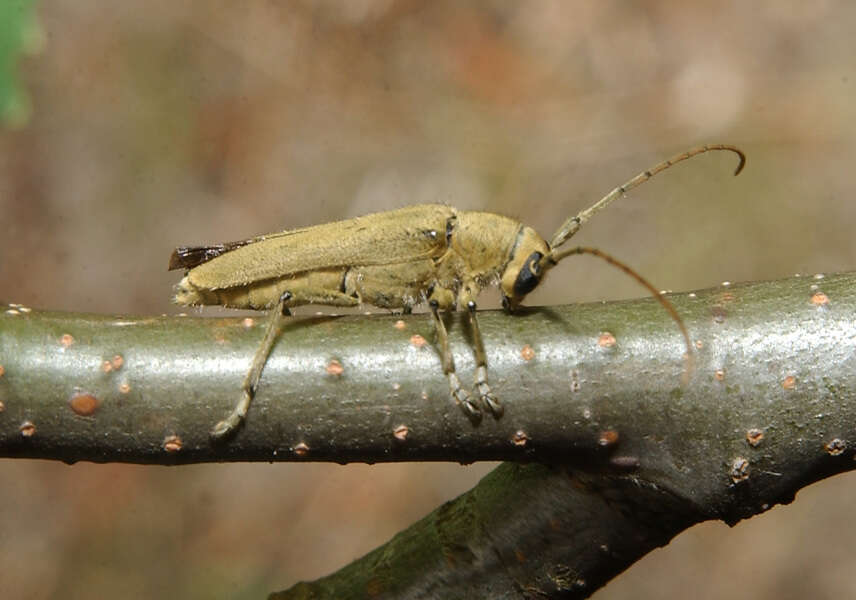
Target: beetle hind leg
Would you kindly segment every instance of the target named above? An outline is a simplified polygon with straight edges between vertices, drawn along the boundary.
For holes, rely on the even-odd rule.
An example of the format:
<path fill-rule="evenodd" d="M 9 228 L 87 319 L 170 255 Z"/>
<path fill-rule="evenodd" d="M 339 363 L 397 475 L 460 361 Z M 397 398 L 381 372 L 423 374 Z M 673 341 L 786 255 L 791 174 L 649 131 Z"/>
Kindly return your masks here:
<path fill-rule="evenodd" d="M 262 341 L 255 353 L 252 364 L 243 381 L 241 398 L 229 416 L 216 424 L 210 432 L 210 438 L 215 443 L 230 437 L 235 434 L 245 421 L 261 377 L 262 372 L 279 334 L 284 318 L 291 315 L 289 307 L 297 306 L 315 302 L 335 306 L 354 306 L 359 304 L 359 299 L 349 295 L 324 288 L 310 288 L 294 286 L 295 293 L 286 290 L 281 294 L 277 303 L 273 309 Z"/>
<path fill-rule="evenodd" d="M 240 400 L 228 417 L 217 423 L 209 433 L 212 440 L 217 441 L 230 437 L 244 422 L 260 379 L 261 373 L 279 332 L 283 318 L 291 315 L 288 304 L 294 296 L 286 290 L 280 297 L 267 326 L 263 340 L 256 352 L 251 366 L 242 383 L 242 395 Z"/>

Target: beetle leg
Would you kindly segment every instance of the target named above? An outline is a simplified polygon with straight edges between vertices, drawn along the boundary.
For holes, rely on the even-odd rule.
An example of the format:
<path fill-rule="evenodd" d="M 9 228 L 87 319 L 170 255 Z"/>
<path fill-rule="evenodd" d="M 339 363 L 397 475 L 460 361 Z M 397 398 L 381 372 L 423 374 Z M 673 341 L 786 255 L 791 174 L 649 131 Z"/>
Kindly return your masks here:
<path fill-rule="evenodd" d="M 495 418 L 499 418 L 503 415 L 504 410 L 502 405 L 492 392 L 487 381 L 487 374 L 486 355 L 480 330 L 477 319 L 476 312 L 477 307 L 475 301 L 469 300 L 466 304 L 469 313 L 473 336 L 474 348 L 476 360 L 475 382 L 475 386 L 478 391 L 481 402 L 488 407 Z"/>
<path fill-rule="evenodd" d="M 284 318 L 291 315 L 289 306 L 308 304 L 314 301 L 337 306 L 353 306 L 359 303 L 358 299 L 348 295 L 323 289 L 310 289 L 299 290 L 297 297 L 290 291 L 284 291 L 272 311 L 263 339 L 254 356 L 251 366 L 242 383 L 242 396 L 230 415 L 225 419 L 217 423 L 210 432 L 211 439 L 216 442 L 233 435 L 244 422 L 256 391 L 264 367 L 277 338 Z"/>
<path fill-rule="evenodd" d="M 447 377 L 450 388 L 450 393 L 467 416 L 472 422 L 477 423 L 481 420 L 481 412 L 479 408 L 471 399 L 468 394 L 463 388 L 455 370 L 454 359 L 449 347 L 448 335 L 443 321 L 439 314 L 439 302 L 435 299 L 430 299 L 429 304 L 440 346 L 444 373 Z"/>
<path fill-rule="evenodd" d="M 294 298 L 291 292 L 285 291 L 280 297 L 267 326 L 264 337 L 255 355 L 251 366 L 242 383 L 242 394 L 241 399 L 227 418 L 217 423 L 210 433 L 212 440 L 217 441 L 232 435 L 242 424 L 246 416 L 250 406 L 264 366 L 276 339 L 284 317 L 290 315 L 287 304 Z"/>

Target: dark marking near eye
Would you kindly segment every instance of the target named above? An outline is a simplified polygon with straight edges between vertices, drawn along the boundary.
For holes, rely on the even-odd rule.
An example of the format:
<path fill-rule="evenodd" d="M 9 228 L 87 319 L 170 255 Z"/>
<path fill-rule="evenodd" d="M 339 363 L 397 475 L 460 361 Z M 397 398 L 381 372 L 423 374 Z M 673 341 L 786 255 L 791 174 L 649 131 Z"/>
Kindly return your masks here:
<path fill-rule="evenodd" d="M 539 262 L 543 256 L 542 253 L 536 251 L 531 254 L 525 262 L 513 285 L 513 291 L 516 297 L 520 297 L 524 296 L 533 290 L 539 283 L 541 270 Z"/>

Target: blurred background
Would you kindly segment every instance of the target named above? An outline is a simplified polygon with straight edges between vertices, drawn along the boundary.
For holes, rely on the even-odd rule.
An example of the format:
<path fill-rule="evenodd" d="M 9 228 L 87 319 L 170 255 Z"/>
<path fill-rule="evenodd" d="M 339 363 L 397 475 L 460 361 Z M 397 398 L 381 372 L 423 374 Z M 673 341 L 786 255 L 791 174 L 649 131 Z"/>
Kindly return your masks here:
<path fill-rule="evenodd" d="M 561 222 L 641 170 L 679 151 L 708 141 L 738 144 L 749 156 L 745 173 L 734 179 L 735 156 L 710 153 L 661 175 L 600 215 L 575 238 L 623 258 L 662 289 L 687 290 L 731 282 L 856 268 L 852 172 L 856 148 L 856 3 L 844 0 L 727 2 L 477 2 L 394 0 L 197 2 L 191 1 L 4 0 L 0 10 L 0 299 L 43 309 L 140 314 L 178 313 L 169 298 L 179 274 L 166 272 L 167 259 L 176 245 L 219 242 L 421 202 L 439 202 L 515 215 L 549 237 Z M 2 460 L 0 464 L 0 598 L 254 598 L 337 569 L 472 485 L 495 465 L 426 465 L 236 464 L 168 468 Z M 598 592 L 594 598 L 697 598 L 825 598 L 854 596 L 856 478 L 850 474 L 802 490 L 796 502 L 730 528 L 709 522 L 686 532 Z M 527 301 L 534 305 L 643 296 L 634 282 L 597 261 L 582 258 L 564 263 Z M 497 307 L 497 296 L 488 294 L 481 306 Z"/>

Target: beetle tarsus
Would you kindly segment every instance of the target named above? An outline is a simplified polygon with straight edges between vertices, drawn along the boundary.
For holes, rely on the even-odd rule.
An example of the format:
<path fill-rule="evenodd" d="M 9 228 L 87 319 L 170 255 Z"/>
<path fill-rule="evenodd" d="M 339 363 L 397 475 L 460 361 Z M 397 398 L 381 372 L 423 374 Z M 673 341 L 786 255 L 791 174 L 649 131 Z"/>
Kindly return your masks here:
<path fill-rule="evenodd" d="M 470 421 L 474 424 L 478 424 L 482 418 L 482 412 L 478 405 L 474 402 L 469 394 L 464 390 L 458 377 L 453 371 L 447 374 L 450 386 L 450 393 Z"/>
<path fill-rule="evenodd" d="M 249 385 L 249 377 L 244 381 L 243 393 L 241 399 L 228 417 L 217 423 L 211 430 L 209 435 L 211 439 L 215 443 L 232 437 L 243 424 L 248 413 L 254 394 L 254 388 Z"/>
<path fill-rule="evenodd" d="M 479 365 L 476 370 L 476 376 L 475 389 L 477 390 L 481 403 L 486 407 L 497 420 L 504 414 L 504 408 L 500 402 L 493 393 L 488 384 L 487 379 L 487 369 L 485 365 Z"/>
<path fill-rule="evenodd" d="M 481 401 L 485 404 L 496 419 L 498 419 L 502 417 L 504 413 L 504 407 L 488 388 L 487 393 L 481 393 Z"/>
<path fill-rule="evenodd" d="M 229 438 L 240 428 L 244 421 L 244 416 L 233 412 L 230 416 L 216 424 L 211 430 L 209 435 L 212 441 L 216 443 Z"/>

